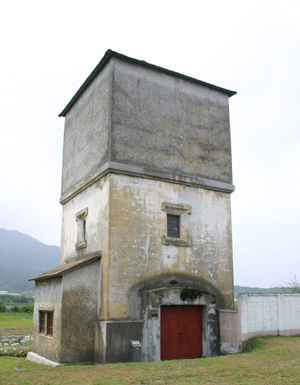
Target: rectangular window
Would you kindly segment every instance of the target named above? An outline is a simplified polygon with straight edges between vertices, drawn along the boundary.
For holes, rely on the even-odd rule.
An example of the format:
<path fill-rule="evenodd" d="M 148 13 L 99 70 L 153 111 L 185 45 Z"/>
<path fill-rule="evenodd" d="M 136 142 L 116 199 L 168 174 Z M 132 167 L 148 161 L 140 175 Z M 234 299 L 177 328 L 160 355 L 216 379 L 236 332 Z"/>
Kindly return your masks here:
<path fill-rule="evenodd" d="M 52 336 L 53 334 L 53 311 L 39 311 L 40 317 L 39 333 L 42 334 Z"/>
<path fill-rule="evenodd" d="M 172 215 L 167 214 L 167 236 L 173 238 L 180 238 L 180 216 Z"/>

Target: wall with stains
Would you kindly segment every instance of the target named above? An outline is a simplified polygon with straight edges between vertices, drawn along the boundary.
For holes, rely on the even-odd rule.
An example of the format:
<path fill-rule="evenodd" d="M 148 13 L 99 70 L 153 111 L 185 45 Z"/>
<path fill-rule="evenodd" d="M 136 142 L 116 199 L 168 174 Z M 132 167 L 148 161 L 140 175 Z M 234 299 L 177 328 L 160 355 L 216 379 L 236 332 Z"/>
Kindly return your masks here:
<path fill-rule="evenodd" d="M 63 154 L 62 183 L 62 195 L 72 188 L 79 184 L 85 179 L 96 171 L 108 160 L 109 154 L 110 107 L 111 74 L 111 64 L 109 63 L 75 104 L 65 117 L 64 143 Z"/>
<path fill-rule="evenodd" d="M 151 180 L 119 175 L 111 175 L 110 228 L 110 253 L 108 273 L 110 284 L 108 294 L 108 319 L 142 319 L 142 292 L 146 290 L 170 285 L 172 280 L 183 286 L 193 285 L 214 294 L 216 298 L 216 306 L 223 308 L 233 308 L 233 279 L 231 225 L 230 198 L 229 194 L 198 188 Z M 186 213 L 181 216 L 181 237 L 191 239 L 191 247 L 182 246 L 166 245 L 162 242 L 167 233 L 167 214 L 162 209 L 162 202 L 181 203 L 191 205 L 191 214 Z"/>
<path fill-rule="evenodd" d="M 200 84 L 116 58 L 112 58 L 85 91 L 66 115 L 65 120 L 62 180 L 62 198 L 74 191 L 99 172 L 110 167 L 110 162 L 121 165 L 138 166 L 151 170 L 189 176 L 232 184 L 231 146 L 229 116 L 228 94 Z"/>
<path fill-rule="evenodd" d="M 62 284 L 63 288 L 61 322 L 62 327 L 61 346 L 60 358 L 59 362 L 94 362 L 95 326 L 98 317 L 98 299 L 100 287 L 100 261 L 96 260 L 90 264 L 82 267 L 64 275 Z"/>
<path fill-rule="evenodd" d="M 62 292 L 62 277 L 58 277 L 47 280 L 36 281 L 35 288 L 35 292 L 33 322 L 33 340 L 32 351 L 53 361 L 59 362 L 61 343 L 61 314 Z M 53 311 L 53 335 L 51 336 L 44 335 L 39 333 L 39 327 L 40 323 L 39 319 L 40 315 L 39 310 L 48 311 Z"/>
<path fill-rule="evenodd" d="M 104 258 L 107 258 L 108 248 L 109 224 L 109 206 L 110 176 L 108 175 L 98 181 L 78 195 L 63 205 L 62 222 L 61 250 L 60 255 L 60 265 L 72 261 L 80 259 L 88 254 L 102 250 Z M 76 219 L 76 214 L 87 208 L 88 212 L 86 219 L 86 247 L 77 251 L 75 246 L 78 238 L 78 227 L 80 224 Z"/>
<path fill-rule="evenodd" d="M 110 161 L 140 166 L 147 168 L 179 174 L 195 176 L 224 182 L 232 183 L 231 157 L 231 146 L 229 120 L 228 94 L 197 84 L 185 79 L 180 78 L 119 59 L 113 58 L 112 114 L 111 119 L 111 150 Z"/>

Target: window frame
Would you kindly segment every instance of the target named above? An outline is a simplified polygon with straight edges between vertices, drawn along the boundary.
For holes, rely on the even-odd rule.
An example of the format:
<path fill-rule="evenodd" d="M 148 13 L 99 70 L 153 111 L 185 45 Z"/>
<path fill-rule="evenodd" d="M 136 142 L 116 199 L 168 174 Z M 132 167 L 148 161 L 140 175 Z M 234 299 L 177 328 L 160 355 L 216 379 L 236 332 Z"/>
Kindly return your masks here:
<path fill-rule="evenodd" d="M 86 208 L 76 213 L 75 218 L 75 219 L 77 223 L 77 241 L 75 247 L 76 251 L 83 249 L 87 247 L 86 221 L 88 213 L 88 208 Z"/>
<path fill-rule="evenodd" d="M 162 241 L 164 245 L 169 245 L 180 246 L 191 247 L 191 238 L 182 238 L 181 223 L 181 217 L 186 214 L 190 215 L 192 212 L 192 206 L 187 204 L 180 203 L 162 202 L 161 210 L 166 212 L 166 235 L 162 235 Z M 179 217 L 178 224 L 178 237 L 174 236 L 170 237 L 168 234 L 168 216 L 172 216 Z"/>
<path fill-rule="evenodd" d="M 54 314 L 54 310 L 44 309 L 39 309 L 39 334 L 45 336 L 49 337 L 53 337 Z"/>

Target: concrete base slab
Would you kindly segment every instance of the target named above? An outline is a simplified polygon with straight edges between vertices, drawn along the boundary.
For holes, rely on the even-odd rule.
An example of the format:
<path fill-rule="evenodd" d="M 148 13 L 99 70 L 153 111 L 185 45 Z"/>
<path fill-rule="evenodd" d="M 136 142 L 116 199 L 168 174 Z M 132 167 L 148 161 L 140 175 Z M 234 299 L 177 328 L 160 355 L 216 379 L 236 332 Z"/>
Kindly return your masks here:
<path fill-rule="evenodd" d="M 221 345 L 220 350 L 222 354 L 234 354 L 241 353 L 242 351 L 243 345 L 244 344 L 240 343 L 235 344 L 226 342 L 221 342 Z"/>
<path fill-rule="evenodd" d="M 32 352 L 28 352 L 30 353 L 27 353 L 26 360 L 29 360 L 36 363 L 41 364 L 42 364 L 55 367 L 60 365 L 62 365 L 58 363 L 50 360 L 44 357 Z"/>

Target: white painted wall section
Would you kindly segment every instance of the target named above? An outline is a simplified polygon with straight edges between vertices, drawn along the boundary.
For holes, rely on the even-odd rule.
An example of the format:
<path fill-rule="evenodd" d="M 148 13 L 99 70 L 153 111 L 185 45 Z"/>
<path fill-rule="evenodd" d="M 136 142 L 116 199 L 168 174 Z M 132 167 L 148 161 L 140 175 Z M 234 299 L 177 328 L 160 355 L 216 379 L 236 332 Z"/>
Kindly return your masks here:
<path fill-rule="evenodd" d="M 242 340 L 247 339 L 253 333 L 276 332 L 282 335 L 291 335 L 300 332 L 300 294 L 294 294 L 261 295 L 257 294 L 240 294 L 238 297 L 238 306 L 241 319 L 241 328 Z"/>

